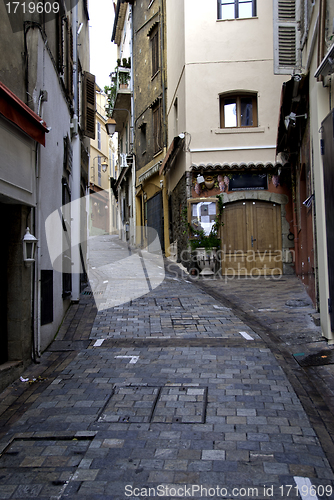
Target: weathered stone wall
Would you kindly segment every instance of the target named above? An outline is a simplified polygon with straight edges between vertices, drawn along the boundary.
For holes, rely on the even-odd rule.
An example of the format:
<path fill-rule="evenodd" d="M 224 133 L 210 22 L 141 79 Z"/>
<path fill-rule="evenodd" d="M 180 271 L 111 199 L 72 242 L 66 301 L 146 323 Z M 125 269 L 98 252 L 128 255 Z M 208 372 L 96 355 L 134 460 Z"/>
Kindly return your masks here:
<path fill-rule="evenodd" d="M 170 195 L 170 227 L 169 225 L 170 233 L 170 242 L 177 242 L 177 261 L 183 264 L 186 268 L 190 268 L 190 253 L 188 250 L 188 240 L 187 225 L 184 219 L 183 213 L 187 207 L 187 203 L 188 197 L 187 197 L 186 174 L 184 174 Z"/>

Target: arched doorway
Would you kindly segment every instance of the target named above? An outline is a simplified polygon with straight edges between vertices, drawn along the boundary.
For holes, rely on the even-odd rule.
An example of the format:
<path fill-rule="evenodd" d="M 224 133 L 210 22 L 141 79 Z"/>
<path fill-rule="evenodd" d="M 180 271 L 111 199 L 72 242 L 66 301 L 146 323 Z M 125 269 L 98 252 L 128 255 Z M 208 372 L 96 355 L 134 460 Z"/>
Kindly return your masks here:
<path fill-rule="evenodd" d="M 222 242 L 221 249 L 222 271 L 223 275 L 243 276 L 274 275 L 282 274 L 282 242 L 281 219 L 281 205 L 275 202 L 255 199 L 244 199 L 224 204 L 222 220 L 224 224 L 222 228 Z"/>

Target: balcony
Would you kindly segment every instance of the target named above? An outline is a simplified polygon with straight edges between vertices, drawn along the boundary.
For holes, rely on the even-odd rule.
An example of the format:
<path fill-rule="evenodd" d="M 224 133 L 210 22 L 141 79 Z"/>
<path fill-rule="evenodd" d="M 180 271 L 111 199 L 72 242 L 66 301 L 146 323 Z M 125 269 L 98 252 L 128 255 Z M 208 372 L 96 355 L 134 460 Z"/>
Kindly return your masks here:
<path fill-rule="evenodd" d="M 111 117 L 116 120 L 116 132 L 121 132 L 125 125 L 128 121 L 129 117 L 129 113 L 131 110 L 131 98 L 132 94 L 131 85 L 131 69 L 126 67 L 118 66 L 116 70 L 112 75 L 112 80 L 115 86 L 115 98 L 113 106 L 112 113 Z"/>

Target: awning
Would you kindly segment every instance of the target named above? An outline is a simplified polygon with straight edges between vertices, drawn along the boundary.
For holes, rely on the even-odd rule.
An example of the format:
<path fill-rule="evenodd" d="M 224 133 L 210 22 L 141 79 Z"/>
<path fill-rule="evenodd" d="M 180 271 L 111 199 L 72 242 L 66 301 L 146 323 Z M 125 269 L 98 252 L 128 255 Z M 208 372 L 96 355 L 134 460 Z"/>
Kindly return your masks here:
<path fill-rule="evenodd" d="M 326 54 L 326 55 L 317 69 L 314 75 L 316 78 L 321 75 L 324 77 L 334 73 L 334 42 Z"/>
<path fill-rule="evenodd" d="M 286 164 L 279 162 L 249 162 L 247 163 L 243 162 L 235 163 L 237 162 L 228 163 L 224 162 L 225 163 L 211 163 L 191 164 L 191 171 L 197 172 L 206 171 L 231 170 L 253 170 L 270 170 L 282 167 Z"/>
<path fill-rule="evenodd" d="M 0 113 L 6 118 L 15 124 L 34 140 L 44 146 L 45 146 L 45 133 L 49 132 L 46 124 L 44 120 L 34 112 L 0 81 Z"/>
<path fill-rule="evenodd" d="M 170 169 L 173 165 L 179 152 L 183 147 L 183 146 L 185 139 L 184 134 L 180 134 L 179 136 L 174 137 L 174 138 L 169 147 L 165 157 L 163 161 L 159 171 L 159 175 L 166 174 Z"/>
<path fill-rule="evenodd" d="M 153 165 L 149 168 L 142 174 L 138 177 L 138 183 L 140 184 L 154 175 L 159 171 L 161 164 L 162 166 L 162 161 L 160 161 Z"/>
<path fill-rule="evenodd" d="M 116 181 L 115 185 L 115 189 L 116 191 L 121 184 L 123 180 L 126 176 L 127 172 L 130 170 L 130 166 L 126 166 L 128 167 L 123 167 L 121 172 L 119 176 Z"/>
<path fill-rule="evenodd" d="M 288 81 L 283 83 L 281 95 L 281 99 L 276 146 L 276 154 L 283 153 L 291 154 L 296 153 L 300 144 L 306 126 L 308 109 L 309 85 L 309 80 L 308 75 L 295 75 Z"/>

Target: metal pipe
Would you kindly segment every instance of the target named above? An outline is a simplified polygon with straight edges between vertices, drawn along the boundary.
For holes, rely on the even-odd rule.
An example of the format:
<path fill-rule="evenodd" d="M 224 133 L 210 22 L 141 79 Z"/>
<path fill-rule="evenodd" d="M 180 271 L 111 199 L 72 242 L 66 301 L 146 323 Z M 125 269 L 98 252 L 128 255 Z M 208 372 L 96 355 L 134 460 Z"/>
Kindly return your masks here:
<path fill-rule="evenodd" d="M 326 12 L 326 0 L 320 0 L 319 11 L 319 27 L 318 50 L 318 61 L 317 66 L 319 67 L 324 57 L 325 43 L 325 34 Z M 323 81 L 323 76 L 319 75 L 317 79 L 317 81 Z"/>

